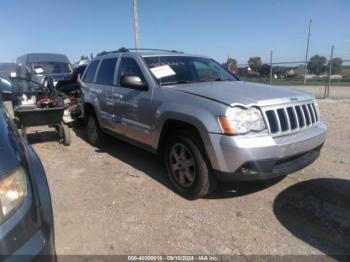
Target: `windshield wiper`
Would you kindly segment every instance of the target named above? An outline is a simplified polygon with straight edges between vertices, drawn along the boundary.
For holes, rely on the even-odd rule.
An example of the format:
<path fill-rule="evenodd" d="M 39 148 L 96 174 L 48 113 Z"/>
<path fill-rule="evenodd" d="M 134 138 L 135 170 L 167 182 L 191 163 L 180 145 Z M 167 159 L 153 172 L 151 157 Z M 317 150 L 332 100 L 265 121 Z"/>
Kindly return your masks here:
<path fill-rule="evenodd" d="M 165 85 L 179 84 L 183 84 L 192 83 L 199 82 L 199 81 L 183 80 L 179 80 L 177 81 L 167 82 L 161 83 L 162 86 Z"/>
<path fill-rule="evenodd" d="M 220 78 L 216 78 L 216 79 L 202 80 L 196 81 L 199 82 L 207 82 L 222 81 L 231 81 L 229 80 L 222 79 Z"/>
<path fill-rule="evenodd" d="M 215 78 L 217 79 L 203 80 L 195 80 L 197 81 L 189 80 L 180 80 L 176 81 L 168 82 L 161 83 L 162 86 L 167 85 L 180 84 L 195 83 L 206 82 L 223 81 L 229 81 L 231 80 L 227 80 L 220 78 Z"/>

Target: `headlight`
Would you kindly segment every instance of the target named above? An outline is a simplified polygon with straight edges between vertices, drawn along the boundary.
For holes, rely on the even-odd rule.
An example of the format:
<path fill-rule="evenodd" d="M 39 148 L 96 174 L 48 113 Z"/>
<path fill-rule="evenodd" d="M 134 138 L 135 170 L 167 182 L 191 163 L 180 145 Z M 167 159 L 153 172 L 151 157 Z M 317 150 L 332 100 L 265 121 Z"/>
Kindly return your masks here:
<path fill-rule="evenodd" d="M 226 112 L 226 116 L 219 116 L 219 122 L 224 134 L 238 134 L 247 133 L 251 131 L 257 132 L 265 129 L 265 125 L 263 117 L 259 109 L 253 107 L 246 109 L 238 107 L 229 108 Z"/>
<path fill-rule="evenodd" d="M 0 180 L 0 224 L 6 220 L 13 212 L 21 206 L 24 200 L 27 195 L 27 183 L 25 171 L 22 167 L 17 168 L 17 169 Z"/>

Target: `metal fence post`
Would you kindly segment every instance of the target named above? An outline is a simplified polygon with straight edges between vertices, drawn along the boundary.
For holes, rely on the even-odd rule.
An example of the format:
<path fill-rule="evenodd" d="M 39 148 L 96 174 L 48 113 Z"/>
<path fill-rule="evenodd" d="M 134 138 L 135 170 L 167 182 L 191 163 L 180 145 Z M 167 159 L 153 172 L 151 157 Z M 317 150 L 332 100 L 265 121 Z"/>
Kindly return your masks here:
<path fill-rule="evenodd" d="M 331 83 L 332 69 L 333 57 L 334 45 L 332 45 L 330 57 L 329 63 L 328 74 L 328 81 L 325 86 L 324 99 L 328 98 L 329 96 L 329 91 Z"/>
<path fill-rule="evenodd" d="M 270 86 L 272 83 L 272 75 L 273 71 L 272 66 L 272 60 L 273 52 L 271 49 L 270 54 Z"/>

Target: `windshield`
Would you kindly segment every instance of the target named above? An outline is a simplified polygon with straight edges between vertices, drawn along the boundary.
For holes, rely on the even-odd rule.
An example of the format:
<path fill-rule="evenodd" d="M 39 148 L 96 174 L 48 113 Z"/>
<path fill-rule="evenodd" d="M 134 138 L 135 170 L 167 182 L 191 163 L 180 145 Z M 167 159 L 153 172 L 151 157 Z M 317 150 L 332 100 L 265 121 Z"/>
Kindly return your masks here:
<path fill-rule="evenodd" d="M 144 58 L 148 66 L 154 75 L 159 81 L 161 85 L 172 84 L 178 84 L 198 82 L 219 81 L 234 81 L 239 80 L 228 72 L 218 63 L 212 59 L 200 57 L 180 56 L 157 56 L 155 57 L 146 57 Z"/>
<path fill-rule="evenodd" d="M 13 92 L 33 92 L 41 88 L 41 84 L 31 80 L 23 78 L 11 78 L 12 85 L 13 89 L 12 88 Z"/>
<path fill-rule="evenodd" d="M 71 73 L 72 71 L 70 64 L 62 62 L 38 62 L 32 64 L 34 74 L 43 74 L 41 73 L 36 73 L 36 69 L 43 69 L 43 73 L 45 74 L 58 73 Z"/>

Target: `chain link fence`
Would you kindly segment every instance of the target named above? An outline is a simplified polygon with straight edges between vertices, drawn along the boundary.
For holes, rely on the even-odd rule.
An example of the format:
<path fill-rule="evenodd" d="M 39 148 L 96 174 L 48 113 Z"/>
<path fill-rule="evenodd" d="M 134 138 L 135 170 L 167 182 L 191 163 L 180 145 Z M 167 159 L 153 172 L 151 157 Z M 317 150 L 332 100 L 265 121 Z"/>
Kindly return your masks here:
<path fill-rule="evenodd" d="M 252 67 L 247 64 L 240 64 L 233 68 L 229 68 L 230 71 L 235 73 L 241 80 L 245 81 L 284 86 L 293 87 L 314 93 L 317 98 L 349 99 L 350 99 L 350 60 L 342 60 L 342 64 L 335 69 L 331 69 L 332 74 L 327 73 L 330 71 L 327 64 L 323 69 L 322 72 L 318 74 L 310 73 L 308 69 L 305 77 L 305 62 L 301 61 L 270 63 L 262 63 L 258 69 Z"/>

